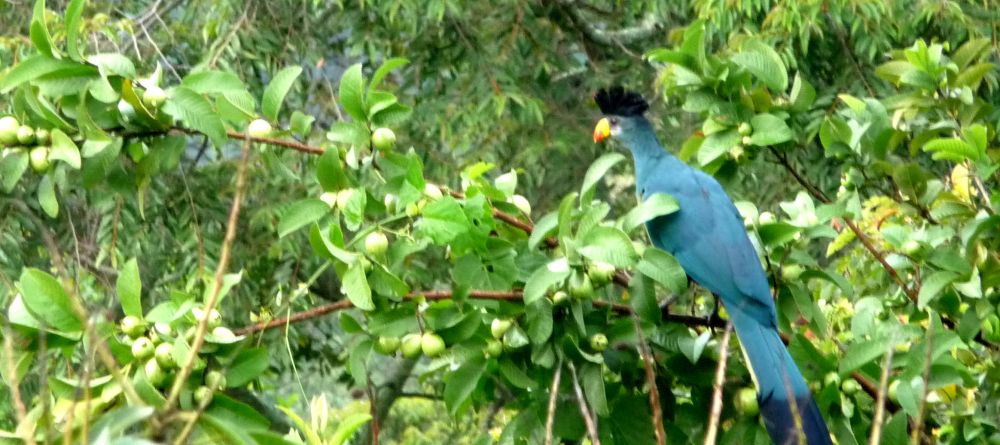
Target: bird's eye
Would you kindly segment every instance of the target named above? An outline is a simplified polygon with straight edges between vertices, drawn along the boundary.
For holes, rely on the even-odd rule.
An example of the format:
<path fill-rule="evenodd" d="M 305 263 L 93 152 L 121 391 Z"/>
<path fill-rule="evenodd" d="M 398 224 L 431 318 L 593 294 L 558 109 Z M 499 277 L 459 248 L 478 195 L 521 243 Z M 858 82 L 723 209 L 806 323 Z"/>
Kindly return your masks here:
<path fill-rule="evenodd" d="M 613 125 L 617 125 L 618 123 L 618 118 L 610 118 L 609 121 L 610 124 Z"/>

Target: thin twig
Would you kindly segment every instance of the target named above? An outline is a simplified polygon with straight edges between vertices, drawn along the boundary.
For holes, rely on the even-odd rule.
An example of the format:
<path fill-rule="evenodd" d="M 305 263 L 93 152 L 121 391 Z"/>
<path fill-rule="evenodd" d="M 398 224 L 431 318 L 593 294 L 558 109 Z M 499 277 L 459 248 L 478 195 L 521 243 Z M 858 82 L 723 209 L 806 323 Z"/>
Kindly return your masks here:
<path fill-rule="evenodd" d="M 244 138 L 241 159 L 238 167 L 236 181 L 236 188 L 230 212 L 226 231 L 220 251 L 220 256 L 210 297 L 205 304 L 205 313 L 211 312 L 218 302 L 230 258 L 232 245 L 235 239 L 242 200 L 246 185 L 246 176 L 251 150 L 251 139 Z M 165 406 L 166 410 L 170 410 L 176 402 L 185 383 L 192 370 L 195 363 L 198 359 L 198 352 L 203 344 L 208 325 L 209 317 L 206 316 L 199 320 L 191 347 L 191 353 L 183 367 L 178 371 Z"/>
<path fill-rule="evenodd" d="M 367 396 L 369 399 L 369 407 L 371 419 L 370 427 L 371 431 L 371 445 L 379 445 L 380 422 L 379 424 L 376 393 L 374 389 L 370 373 L 366 377 L 367 381 L 366 388 Z"/>
<path fill-rule="evenodd" d="M 880 379 L 878 395 L 876 399 L 876 403 L 875 412 L 872 421 L 872 428 L 869 441 L 869 445 L 877 445 L 880 443 L 885 409 L 885 404 L 887 393 L 888 383 L 895 346 L 893 342 L 889 342 L 887 346 L 887 350 Z"/>
<path fill-rule="evenodd" d="M 924 367 L 922 375 L 920 398 L 918 406 L 918 412 L 911 432 L 910 445 L 920 445 L 923 432 L 923 423 L 926 407 L 926 402 L 929 386 L 930 370 L 932 362 L 934 323 L 929 323 L 927 329 L 925 345 Z M 933 314 L 928 311 L 929 319 L 933 320 Z M 900 384 L 909 384 L 909 382 L 900 382 Z"/>
<path fill-rule="evenodd" d="M 649 400 L 651 412 L 651 419 L 656 440 L 657 445 L 666 445 L 666 436 L 662 420 L 662 413 L 658 388 L 656 382 L 656 377 L 654 367 L 654 360 L 650 351 L 644 335 L 638 315 L 633 311 L 631 314 L 637 338 L 637 347 L 644 367 L 646 383 L 649 388 Z"/>
<path fill-rule="evenodd" d="M 586 428 L 590 437 L 592 445 L 600 445 L 600 439 L 598 433 L 596 422 L 592 415 L 588 407 L 588 403 L 582 391 L 574 364 L 570 361 L 566 361 L 571 374 L 574 391 L 582 416 L 585 422 Z"/>
<path fill-rule="evenodd" d="M 560 384 L 562 368 L 562 357 L 560 356 L 556 367 L 550 391 L 545 429 L 545 445 L 552 445 L 552 433 L 556 408 L 556 405 Z"/>
<path fill-rule="evenodd" d="M 715 445 L 717 438 L 717 434 L 722 408 L 723 389 L 727 364 L 729 345 L 733 326 L 730 321 L 726 326 L 719 348 L 719 359 L 713 384 L 713 394 L 708 427 L 704 442 L 705 445 Z"/>
<path fill-rule="evenodd" d="M 4 330 L 4 352 L 6 368 L 8 376 L 10 376 L 9 387 L 12 402 L 19 425 L 23 424 L 27 415 L 27 410 L 21 398 L 20 389 L 20 380 L 17 373 L 17 368 L 14 361 L 13 334 L 8 323 Z M 29 429 L 25 429 L 22 439 L 30 445 L 35 445 L 34 436 Z"/>

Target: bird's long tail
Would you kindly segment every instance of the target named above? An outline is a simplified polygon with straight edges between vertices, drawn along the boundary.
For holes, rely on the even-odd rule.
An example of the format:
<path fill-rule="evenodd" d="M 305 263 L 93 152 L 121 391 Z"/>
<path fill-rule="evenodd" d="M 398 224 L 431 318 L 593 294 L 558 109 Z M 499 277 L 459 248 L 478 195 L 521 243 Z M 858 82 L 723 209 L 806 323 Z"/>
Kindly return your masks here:
<path fill-rule="evenodd" d="M 730 310 L 729 314 L 758 387 L 758 400 L 761 414 L 769 434 L 776 445 L 821 445 L 832 444 L 828 429 L 802 375 L 773 325 L 766 324 L 739 310 Z"/>

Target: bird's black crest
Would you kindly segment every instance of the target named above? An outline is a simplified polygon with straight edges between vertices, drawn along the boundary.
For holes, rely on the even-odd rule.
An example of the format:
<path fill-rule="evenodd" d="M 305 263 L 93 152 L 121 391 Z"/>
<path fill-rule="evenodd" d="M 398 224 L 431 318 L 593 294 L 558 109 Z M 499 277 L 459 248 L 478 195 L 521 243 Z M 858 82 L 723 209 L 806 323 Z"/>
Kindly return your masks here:
<path fill-rule="evenodd" d="M 614 86 L 608 89 L 602 89 L 597 92 L 595 96 L 595 100 L 603 114 L 607 115 L 630 116 L 637 116 L 641 115 L 649 108 L 649 104 L 643 99 L 641 95 L 633 91 L 629 91 L 620 86 Z"/>

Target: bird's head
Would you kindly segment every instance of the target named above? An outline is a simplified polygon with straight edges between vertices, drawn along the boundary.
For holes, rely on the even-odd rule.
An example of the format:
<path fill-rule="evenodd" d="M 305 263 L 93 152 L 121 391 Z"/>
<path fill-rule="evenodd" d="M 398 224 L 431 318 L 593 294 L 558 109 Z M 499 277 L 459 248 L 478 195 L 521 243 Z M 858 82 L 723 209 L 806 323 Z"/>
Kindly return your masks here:
<path fill-rule="evenodd" d="M 604 117 L 597 122 L 593 134 L 594 142 L 600 142 L 610 137 L 614 138 L 627 137 L 639 125 L 646 120 L 641 116 L 649 107 L 648 103 L 638 93 L 626 90 L 620 86 L 615 86 L 608 89 L 602 89 L 597 92 L 595 99 Z"/>

